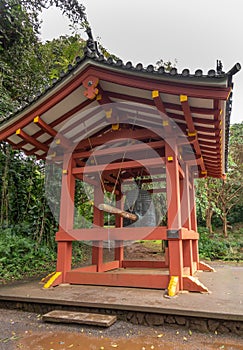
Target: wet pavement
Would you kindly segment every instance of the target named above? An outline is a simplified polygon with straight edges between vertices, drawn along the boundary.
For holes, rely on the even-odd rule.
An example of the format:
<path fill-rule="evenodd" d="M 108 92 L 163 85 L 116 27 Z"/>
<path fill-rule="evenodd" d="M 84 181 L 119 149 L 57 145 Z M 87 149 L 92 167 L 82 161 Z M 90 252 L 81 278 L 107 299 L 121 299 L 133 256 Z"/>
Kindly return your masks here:
<path fill-rule="evenodd" d="M 71 349 L 80 350 L 158 350 L 156 349 L 176 350 L 243 350 L 243 341 L 241 337 L 231 334 L 223 335 L 216 333 L 206 334 L 184 329 L 177 327 L 155 326 L 151 327 L 147 326 L 135 325 L 122 321 L 118 321 L 108 328 L 64 324 L 48 323 L 42 321 L 41 315 L 17 310 L 0 309 L 0 350 L 67 350 Z"/>
<path fill-rule="evenodd" d="M 70 349 L 89 350 L 112 350 L 116 349 L 125 350 L 154 350 L 158 349 L 171 350 L 186 350 L 190 349 L 205 350 L 221 349 L 228 350 L 243 350 L 243 345 L 236 341 L 229 340 L 219 341 L 205 341 L 196 340 L 196 342 L 191 339 L 188 343 L 188 338 L 184 336 L 184 339 L 167 341 L 166 339 L 162 339 L 165 334 L 154 334 L 150 336 L 138 336 L 132 339 L 127 339 L 123 338 L 113 339 L 105 337 L 101 338 L 95 338 L 91 336 L 76 334 L 64 333 L 44 334 L 36 333 L 21 340 L 17 345 L 17 349 L 32 350 L 66 350 Z"/>

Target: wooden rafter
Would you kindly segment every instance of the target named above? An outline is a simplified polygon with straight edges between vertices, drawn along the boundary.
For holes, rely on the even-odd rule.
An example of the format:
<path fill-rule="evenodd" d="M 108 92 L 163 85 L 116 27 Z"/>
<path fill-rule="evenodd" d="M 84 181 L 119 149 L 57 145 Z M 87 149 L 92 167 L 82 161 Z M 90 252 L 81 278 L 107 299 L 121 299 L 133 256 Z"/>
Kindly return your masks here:
<path fill-rule="evenodd" d="M 121 102 L 124 107 L 129 106 L 129 105 L 128 101 L 140 103 L 144 105 L 153 106 L 154 106 L 154 102 L 153 100 L 140 97 L 136 96 L 128 95 L 111 91 L 106 91 L 106 94 L 111 98 L 124 100 Z M 220 113 L 220 109 L 215 108 L 193 107 L 189 107 L 191 108 L 191 112 L 197 114 L 205 116 L 218 116 Z M 165 110 L 172 110 L 180 112 L 182 112 L 182 109 L 181 104 L 176 104 L 168 102 L 163 102 L 163 103 Z M 120 102 L 115 102 L 119 104 Z M 169 115 L 169 112 L 166 113 Z"/>
<path fill-rule="evenodd" d="M 48 151 L 48 147 L 43 144 L 35 139 L 35 138 L 31 136 L 26 133 L 21 129 L 17 129 L 19 130 L 16 130 L 16 135 L 17 135 L 23 139 L 27 143 L 29 143 L 34 146 L 38 149 L 40 149 L 46 152 Z"/>
<path fill-rule="evenodd" d="M 57 126 L 58 124 L 63 122 L 79 111 L 88 106 L 92 101 L 87 100 L 85 101 L 84 101 L 69 111 L 60 116 L 61 117 L 57 119 L 49 124 L 51 128 L 53 128 Z M 43 135 L 44 134 L 42 128 L 41 130 L 32 135 L 32 137 L 37 138 Z M 52 141 L 52 137 L 51 137 L 47 139 L 44 144 L 47 145 L 51 143 Z M 25 141 L 23 141 L 17 145 L 19 149 L 20 148 L 21 148 L 26 144 Z M 34 148 L 33 153 L 39 150 Z M 33 120 L 30 122 L 31 123 Z"/>
<path fill-rule="evenodd" d="M 184 116 L 188 129 L 188 136 L 194 136 L 196 132 L 192 116 L 190 109 L 190 107 L 188 101 L 188 97 L 185 95 L 180 95 L 180 100 L 182 107 L 182 111 L 183 109 Z M 189 135 L 192 134 L 194 135 Z"/>

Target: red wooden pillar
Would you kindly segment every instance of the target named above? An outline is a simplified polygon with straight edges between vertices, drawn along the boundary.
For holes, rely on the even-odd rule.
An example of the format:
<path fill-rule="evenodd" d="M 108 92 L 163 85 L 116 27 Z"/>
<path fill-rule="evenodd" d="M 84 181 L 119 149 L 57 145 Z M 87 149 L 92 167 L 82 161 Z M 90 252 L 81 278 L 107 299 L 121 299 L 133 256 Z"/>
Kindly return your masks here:
<path fill-rule="evenodd" d="M 72 174 L 72 169 L 75 165 L 71 153 L 66 153 L 63 157 L 62 183 L 61 194 L 60 210 L 59 227 L 59 231 L 63 231 L 68 234 L 69 230 L 73 229 L 74 211 L 74 205 L 75 183 L 75 178 Z M 66 272 L 71 270 L 72 258 L 72 241 L 66 241 L 58 242 L 57 253 L 57 271 L 62 272 L 61 278 L 63 283 L 65 281 L 65 276 Z"/>
<path fill-rule="evenodd" d="M 188 274 L 191 275 L 194 273 L 193 258 L 192 241 L 193 240 L 183 240 L 183 258 L 184 270 L 184 274 Z"/>
<path fill-rule="evenodd" d="M 195 231 L 197 231 L 197 222 L 196 211 L 195 194 L 195 188 L 194 181 L 193 177 L 191 177 L 191 181 L 190 196 L 190 204 L 191 222 L 191 229 Z"/>
<path fill-rule="evenodd" d="M 196 212 L 195 193 L 195 189 L 194 180 L 192 176 L 191 181 L 190 197 L 191 215 L 191 229 L 195 231 L 197 231 L 197 221 Z M 193 264 L 193 269 L 194 271 L 198 269 L 199 267 L 199 255 L 198 244 L 198 240 L 193 240 L 192 243 Z"/>
<path fill-rule="evenodd" d="M 190 190 L 189 173 L 189 169 L 187 164 L 183 165 L 184 176 L 181 180 L 180 178 L 181 192 L 181 219 L 182 227 L 189 229 L 187 230 L 191 230 L 191 205 Z M 182 244 L 183 250 L 183 263 L 184 267 L 183 270 L 184 274 L 187 274 L 192 275 L 193 271 L 193 261 L 192 244 L 192 240 L 188 239 L 190 240 L 183 240 Z"/>
<path fill-rule="evenodd" d="M 114 258 L 119 261 L 119 267 L 122 267 L 122 262 L 124 259 L 124 250 L 123 241 L 115 241 L 115 254 Z M 121 191 L 118 196 L 117 194 L 116 197 L 116 207 L 122 209 L 123 209 L 123 197 Z M 115 222 L 115 226 L 118 227 L 122 227 L 123 225 L 123 219 L 121 216 L 117 215 L 116 214 Z"/>
<path fill-rule="evenodd" d="M 95 186 L 94 189 L 94 213 L 93 222 L 94 226 L 103 227 L 104 223 L 104 218 L 103 211 L 102 211 L 98 209 L 98 205 L 104 202 L 104 194 L 102 189 L 101 186 Z M 97 240 L 92 242 L 92 264 L 97 266 L 97 271 L 98 273 L 101 269 L 103 262 L 103 241 Z"/>
<path fill-rule="evenodd" d="M 181 228 L 181 218 L 180 195 L 179 173 L 178 154 L 177 146 L 175 142 L 177 140 L 170 139 L 170 145 L 166 142 L 165 146 L 166 168 L 166 177 L 167 199 L 167 224 L 168 228 L 167 232 L 169 255 L 169 272 L 170 276 L 179 276 L 179 287 L 181 291 L 183 288 L 183 252 L 182 241 L 179 237 L 179 231 Z"/>
<path fill-rule="evenodd" d="M 181 223 L 182 227 L 184 227 L 190 230 L 191 228 L 191 203 L 190 194 L 189 171 L 188 166 L 186 163 L 183 167 L 184 174 L 184 178 L 180 180 L 181 200 Z"/>

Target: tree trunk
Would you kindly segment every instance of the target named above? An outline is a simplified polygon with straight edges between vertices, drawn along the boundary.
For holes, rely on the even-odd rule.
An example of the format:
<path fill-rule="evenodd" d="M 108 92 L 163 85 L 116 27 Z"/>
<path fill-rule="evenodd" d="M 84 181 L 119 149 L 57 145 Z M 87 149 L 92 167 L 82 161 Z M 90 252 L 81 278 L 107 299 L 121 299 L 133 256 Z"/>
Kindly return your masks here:
<path fill-rule="evenodd" d="M 223 224 L 223 234 L 226 239 L 228 236 L 227 221 L 227 215 L 224 211 L 221 216 L 221 217 Z"/>
<path fill-rule="evenodd" d="M 208 207 L 206 210 L 206 227 L 208 228 L 210 236 L 211 235 L 213 234 L 212 225 L 212 221 L 211 223 L 212 219 L 213 212 L 212 208 Z"/>
<path fill-rule="evenodd" d="M 10 154 L 10 150 L 9 145 L 5 145 L 4 149 L 5 159 L 4 167 L 3 171 L 2 180 L 1 202 L 1 206 L 0 223 L 2 226 L 5 222 L 7 226 L 8 224 L 8 209 L 9 205 L 8 196 L 8 178 L 9 168 Z"/>

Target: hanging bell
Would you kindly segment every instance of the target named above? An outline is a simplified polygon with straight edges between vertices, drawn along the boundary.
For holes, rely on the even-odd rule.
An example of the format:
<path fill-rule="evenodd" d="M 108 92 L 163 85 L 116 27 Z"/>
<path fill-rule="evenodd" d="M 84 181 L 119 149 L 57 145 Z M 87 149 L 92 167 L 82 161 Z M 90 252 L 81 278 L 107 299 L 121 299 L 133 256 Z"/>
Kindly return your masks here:
<path fill-rule="evenodd" d="M 156 226 L 156 214 L 154 205 L 151 194 L 148 191 L 137 188 L 126 193 L 126 197 L 124 206 L 124 210 L 131 213 L 136 215 L 138 220 L 134 221 L 127 218 L 123 218 L 123 225 L 124 227 L 128 226 L 133 227 L 139 227 Z"/>

